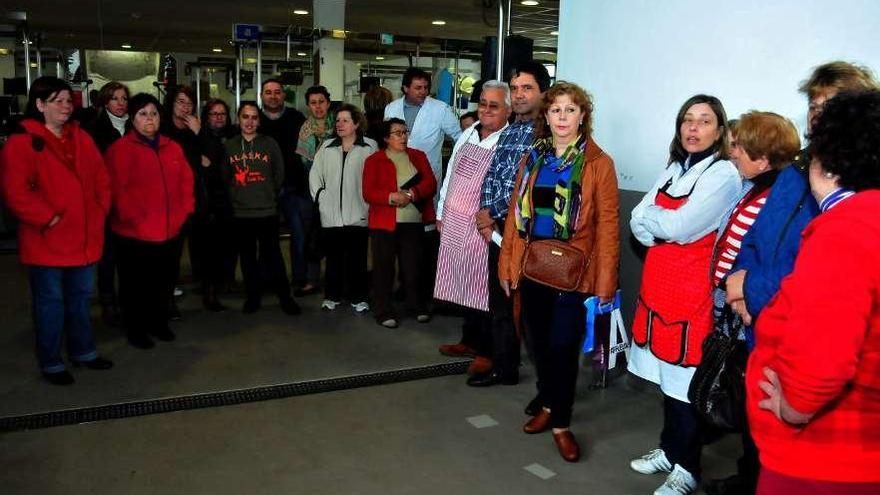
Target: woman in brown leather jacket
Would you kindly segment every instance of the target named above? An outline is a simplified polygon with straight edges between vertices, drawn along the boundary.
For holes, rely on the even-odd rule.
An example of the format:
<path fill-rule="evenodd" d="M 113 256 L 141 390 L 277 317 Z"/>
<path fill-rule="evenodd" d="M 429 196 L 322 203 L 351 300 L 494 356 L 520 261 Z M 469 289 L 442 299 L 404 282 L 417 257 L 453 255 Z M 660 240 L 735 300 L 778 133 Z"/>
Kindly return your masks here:
<path fill-rule="evenodd" d="M 538 389 L 537 401 L 543 408 L 522 428 L 526 433 L 535 434 L 552 428 L 554 440 L 561 455 L 566 461 L 575 462 L 580 457 L 579 447 L 569 428 L 577 374 L 580 345 L 585 331 L 585 299 L 596 294 L 604 303 L 612 299 L 618 283 L 619 245 L 619 196 L 613 160 L 591 138 L 592 100 L 584 90 L 572 83 L 558 82 L 546 92 L 535 130 L 535 142 L 531 151 L 521 160 L 509 215 L 506 221 L 499 264 L 500 282 L 505 291 L 521 298 L 522 315 L 533 347 Z M 523 273 L 541 272 L 526 255 L 529 244 L 542 240 L 554 240 L 580 252 L 585 260 L 580 268 L 580 278 L 574 290 L 562 292 Z"/>

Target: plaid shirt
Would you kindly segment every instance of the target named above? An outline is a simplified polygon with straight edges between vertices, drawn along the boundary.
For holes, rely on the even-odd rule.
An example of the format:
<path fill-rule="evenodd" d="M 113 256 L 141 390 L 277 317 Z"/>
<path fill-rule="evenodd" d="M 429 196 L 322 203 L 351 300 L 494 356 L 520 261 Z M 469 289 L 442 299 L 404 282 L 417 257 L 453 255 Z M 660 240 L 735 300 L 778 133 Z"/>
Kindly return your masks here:
<path fill-rule="evenodd" d="M 760 453 L 762 468 L 797 478 L 847 482 L 880 482 L 880 367 L 880 260 L 877 255 L 877 246 L 880 242 L 880 221 L 872 213 L 880 209 L 880 191 L 868 190 L 841 201 L 837 206 L 814 219 L 803 232 L 801 247 L 792 273 L 783 280 L 779 291 L 761 313 L 756 329 L 756 346 L 749 361 L 746 379 L 749 424 Z M 757 387 L 766 366 L 778 373 L 783 394 L 793 409 L 806 414 L 818 413 L 804 426 L 794 426 L 783 422 L 756 404 L 767 395 Z"/>
<path fill-rule="evenodd" d="M 515 183 L 517 172 L 517 166 L 522 157 L 531 147 L 533 143 L 533 127 L 534 121 L 516 121 L 507 128 L 499 138 L 495 153 L 482 185 L 480 207 L 489 209 L 491 217 L 497 220 L 503 219 L 507 214 L 512 193 Z"/>

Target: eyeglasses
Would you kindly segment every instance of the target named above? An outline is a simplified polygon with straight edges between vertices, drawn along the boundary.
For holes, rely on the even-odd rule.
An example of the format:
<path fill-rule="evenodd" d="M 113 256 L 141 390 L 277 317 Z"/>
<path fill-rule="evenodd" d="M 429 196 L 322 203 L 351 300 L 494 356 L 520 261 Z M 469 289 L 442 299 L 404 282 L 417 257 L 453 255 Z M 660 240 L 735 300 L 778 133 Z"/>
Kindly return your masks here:
<path fill-rule="evenodd" d="M 227 113 L 225 112 L 210 112 L 209 111 L 208 116 L 213 117 L 222 117 L 227 115 Z"/>
<path fill-rule="evenodd" d="M 390 132 L 390 135 L 397 137 L 401 137 L 409 135 L 409 131 L 405 130 L 398 130 L 400 131 L 396 131 Z"/>

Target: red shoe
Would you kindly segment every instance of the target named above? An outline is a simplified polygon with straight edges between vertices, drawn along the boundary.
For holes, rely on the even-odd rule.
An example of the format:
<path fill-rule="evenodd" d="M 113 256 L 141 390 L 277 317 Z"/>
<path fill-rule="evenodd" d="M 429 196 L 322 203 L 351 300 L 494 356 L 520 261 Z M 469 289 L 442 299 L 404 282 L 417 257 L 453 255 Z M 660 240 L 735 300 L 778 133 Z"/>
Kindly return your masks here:
<path fill-rule="evenodd" d="M 523 431 L 528 434 L 536 434 L 548 430 L 551 414 L 547 409 L 541 408 L 537 415 L 531 418 L 523 427 Z"/>
<path fill-rule="evenodd" d="M 469 375 L 473 375 L 478 374 L 487 373 L 493 369 L 494 365 L 493 361 L 491 359 L 479 356 L 477 356 L 469 366 L 467 372 Z"/>
<path fill-rule="evenodd" d="M 560 432 L 553 432 L 553 438 L 561 457 L 568 462 L 577 462 L 580 457 L 580 451 L 579 446 L 573 434 L 568 429 Z"/>
<path fill-rule="evenodd" d="M 460 344 L 446 344 L 439 346 L 439 352 L 443 355 L 451 357 L 475 357 L 475 350 L 463 344 L 459 343 Z"/>

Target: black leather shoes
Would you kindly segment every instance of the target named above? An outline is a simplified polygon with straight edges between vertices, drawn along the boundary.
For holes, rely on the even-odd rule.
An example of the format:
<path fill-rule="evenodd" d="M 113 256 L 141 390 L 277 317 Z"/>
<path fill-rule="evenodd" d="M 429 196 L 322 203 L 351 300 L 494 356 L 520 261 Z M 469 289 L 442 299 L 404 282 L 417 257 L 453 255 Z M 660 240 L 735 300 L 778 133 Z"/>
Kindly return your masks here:
<path fill-rule="evenodd" d="M 518 372 L 508 374 L 504 374 L 496 369 L 494 369 L 486 373 L 478 373 L 473 375 L 467 379 L 467 385 L 475 387 L 487 387 L 499 384 L 506 385 L 517 385 L 519 380 Z"/>
<path fill-rule="evenodd" d="M 74 362 L 74 366 L 82 366 L 89 369 L 96 370 L 105 370 L 113 368 L 114 363 L 108 359 L 102 358 L 100 356 L 88 361 L 78 362 Z"/>
<path fill-rule="evenodd" d="M 48 373 L 44 372 L 43 375 L 46 380 L 50 383 L 56 385 L 70 385 L 74 383 L 74 379 L 72 375 L 66 370 L 61 370 L 63 371 Z"/>

